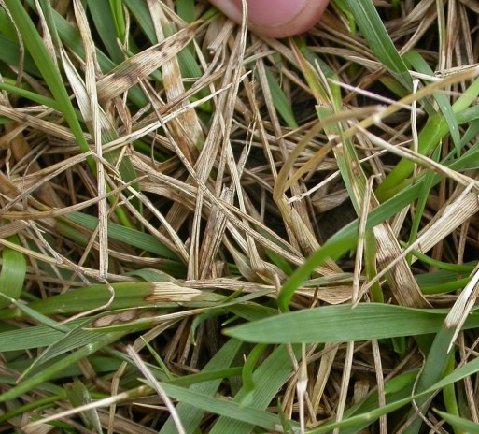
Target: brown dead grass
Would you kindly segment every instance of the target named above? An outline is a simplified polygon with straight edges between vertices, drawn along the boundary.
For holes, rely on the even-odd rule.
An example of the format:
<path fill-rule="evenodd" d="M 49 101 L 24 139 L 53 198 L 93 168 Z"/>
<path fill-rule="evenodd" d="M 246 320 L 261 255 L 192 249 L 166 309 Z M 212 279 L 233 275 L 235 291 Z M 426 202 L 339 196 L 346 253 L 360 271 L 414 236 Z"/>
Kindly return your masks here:
<path fill-rule="evenodd" d="M 308 48 L 319 54 L 344 84 L 342 120 L 352 128 L 349 134 L 363 170 L 350 166 L 355 194 L 350 197 L 338 171 L 338 158 L 351 163 L 333 136 L 316 127 L 315 105 L 322 103 L 301 74 L 304 62 L 293 39 L 275 40 L 253 36 L 219 15 L 209 22 L 186 24 L 173 14 L 173 2 L 148 2 L 159 44 L 140 46 L 140 51 L 105 76 L 99 70 L 88 20 L 79 3 L 56 2 L 56 6 L 80 30 L 87 55 L 85 63 L 66 49 L 59 60 L 69 71 L 70 90 L 88 128 L 89 153 L 80 153 L 61 113 L 2 94 L 0 114 L 14 122 L 4 125 L 0 145 L 2 218 L 10 221 L 0 229 L 1 244 L 25 253 L 29 262 L 25 290 L 44 298 L 84 283 L 132 281 L 125 273 L 144 268 L 161 267 L 162 259 L 107 237 L 106 221 L 118 222 L 120 208 L 130 223 L 157 238 L 179 256 L 185 271 L 179 278 L 189 290 L 211 288 L 223 293 L 270 289 L 270 298 L 287 275 L 266 253 L 271 250 L 297 268 L 332 234 L 358 216 L 362 220 L 377 204 L 372 187 L 384 178 L 394 160 L 384 157 L 386 152 L 409 158 L 444 174 L 444 181 L 432 191 L 414 250 L 429 252 L 433 259 L 456 263 L 477 258 L 478 208 L 475 172 L 458 173 L 414 152 L 413 133 L 425 121 L 420 109 L 413 118 L 407 109 L 418 96 L 391 105 L 389 98 L 396 98 L 378 81 L 388 76 L 360 36 L 351 34 L 342 14 L 330 6 L 321 23 L 304 36 Z M 444 8 L 433 0 L 403 0 L 400 11 L 381 7 L 390 36 L 401 51 L 417 48 L 441 76 L 454 78 L 442 86 L 454 101 L 470 78 L 465 67 L 479 63 L 477 30 L 472 18 L 479 8 L 475 0 L 450 0 Z M 329 282 L 321 287 L 299 289 L 293 303 L 296 308 L 363 301 L 374 282 L 381 283 L 390 301 L 409 307 L 453 305 L 456 296 L 423 297 L 413 276 L 424 269 L 409 265 L 401 241 L 414 209 L 407 209 L 390 221 L 375 228 L 378 273 L 375 280 L 368 280 L 361 271 L 362 264 L 346 258 L 340 262 L 328 261 L 316 274 Z M 423 359 L 412 346 L 400 364 L 375 341 L 371 344 L 332 344 L 307 350 L 308 381 L 305 414 L 311 427 L 330 416 L 340 418 L 347 403 L 356 402 L 395 373 L 419 366 Z M 195 346 L 189 338 L 190 312 L 184 312 L 144 338 L 152 343 L 166 332 L 167 336 L 157 348 L 167 366 L 174 372 L 196 372 L 221 343 L 217 319 L 201 324 Z M 100 413 L 102 423 L 111 432 L 152 432 L 148 426 L 157 426 L 152 415 L 131 405 L 135 422 L 118 417 L 129 413 L 124 406 L 118 413 Z M 76 229 L 87 241 L 81 246 L 64 231 L 65 214 L 79 209 L 99 217 L 97 230 Z M 272 74 L 291 102 L 298 126 L 292 129 L 279 117 L 266 73 Z M 197 53 L 204 74 L 187 82 L 181 78 L 177 53 L 189 44 Z M 299 411 L 295 388 L 298 376 L 292 377 L 280 396 L 287 417 Z M 119 377 L 108 380 L 97 378 L 87 361 L 81 368 L 100 391 L 119 392 Z M 125 98 L 125 92 L 135 85 L 146 91 L 148 106 L 139 110 Z M 476 384 L 465 385 L 473 419 L 477 421 Z M 137 178 L 126 183 L 120 176 L 121 161 L 130 161 Z M 27 81 L 38 93 L 47 93 L 42 83 L 29 76 Z M 159 67 L 163 77 L 162 86 L 148 78 Z M 14 246 L 5 239 L 16 233 L 23 245 Z M 463 355 L 469 342 L 461 335 L 458 340 Z M 387 118 L 377 105 L 395 107 Z M 75 272 L 71 279 L 63 280 L 61 268 Z M 202 89 L 207 91 L 199 101 L 190 98 Z M 445 22 L 444 33 L 435 26 L 439 19 Z M 49 264 L 51 272 L 46 273 L 38 261 Z M 204 2 L 198 2 L 198 17 L 205 8 Z M 383 418 L 379 432 L 389 432 Z M 443 154 L 453 147 L 445 140 Z M 134 350 L 139 351 L 145 343 L 138 341 Z M 68 416 L 65 420 L 84 431 Z M 92 158 L 96 173 L 86 162 Z M 70 408 L 63 401 L 57 410 Z"/>

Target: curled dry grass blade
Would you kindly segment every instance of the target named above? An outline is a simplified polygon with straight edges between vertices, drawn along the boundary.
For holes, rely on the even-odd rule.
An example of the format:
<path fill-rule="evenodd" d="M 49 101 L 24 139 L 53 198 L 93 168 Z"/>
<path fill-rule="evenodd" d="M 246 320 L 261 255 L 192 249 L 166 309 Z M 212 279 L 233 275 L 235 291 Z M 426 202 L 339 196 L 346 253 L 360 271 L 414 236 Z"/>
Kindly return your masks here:
<path fill-rule="evenodd" d="M 84 432 L 191 432 L 246 433 L 255 430 L 353 433 L 363 431 L 419 433 L 426 426 L 461 432 L 478 423 L 477 390 L 477 251 L 479 92 L 476 15 L 475 2 L 419 0 L 386 2 L 333 0 L 320 24 L 301 37 L 273 40 L 248 33 L 245 26 L 233 24 L 204 0 L 46 2 L 5 0 L 0 9 L 0 252 L 0 345 L 1 349 L 0 422 L 9 431 L 49 429 Z"/>

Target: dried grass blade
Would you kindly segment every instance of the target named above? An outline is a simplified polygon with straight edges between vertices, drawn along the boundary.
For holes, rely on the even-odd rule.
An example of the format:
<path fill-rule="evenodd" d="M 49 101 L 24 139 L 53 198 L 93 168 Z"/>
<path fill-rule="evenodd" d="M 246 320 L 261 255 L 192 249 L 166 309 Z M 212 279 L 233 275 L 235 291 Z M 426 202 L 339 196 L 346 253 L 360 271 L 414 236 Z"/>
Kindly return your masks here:
<path fill-rule="evenodd" d="M 199 24 L 192 24 L 173 35 L 167 38 L 161 42 L 145 50 L 134 55 L 116 67 L 106 76 L 97 82 L 98 95 L 100 100 L 105 101 L 112 99 L 127 91 L 138 82 L 147 78 L 151 73 L 170 60 L 181 50 L 186 47 L 195 35 Z"/>
<path fill-rule="evenodd" d="M 182 143 L 178 145 L 186 154 L 190 161 L 196 160 L 198 152 L 202 148 L 204 140 L 203 132 L 196 112 L 193 108 L 189 108 L 180 114 L 172 123 L 172 131 L 177 142 Z M 176 100 L 186 92 L 181 74 L 177 56 L 173 56 L 170 60 L 166 61 L 162 66 L 162 70 L 163 84 L 168 102 Z M 168 21 L 164 13 L 163 8 L 159 2 L 148 0 L 148 5 L 155 30 L 157 39 L 160 43 L 165 41 L 165 36 L 172 33 L 173 27 L 172 23 Z M 186 101 L 179 106 L 186 107 L 188 103 Z M 180 51 L 175 54 L 179 55 Z"/>

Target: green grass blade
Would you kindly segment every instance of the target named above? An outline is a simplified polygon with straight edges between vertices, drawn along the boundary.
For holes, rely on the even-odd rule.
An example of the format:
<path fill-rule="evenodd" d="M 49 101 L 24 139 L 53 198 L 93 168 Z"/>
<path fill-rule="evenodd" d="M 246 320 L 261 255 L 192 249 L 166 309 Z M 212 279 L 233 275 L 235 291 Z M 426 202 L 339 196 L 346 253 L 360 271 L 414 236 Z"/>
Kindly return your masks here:
<path fill-rule="evenodd" d="M 124 242 L 139 249 L 160 255 L 162 257 L 174 260 L 178 260 L 178 256 L 168 248 L 160 241 L 154 237 L 150 235 L 132 228 L 125 227 L 119 224 L 108 222 L 108 236 L 115 240 Z M 90 230 L 94 230 L 98 224 L 98 220 L 96 217 L 86 214 L 78 212 L 73 212 L 66 216 L 69 221 L 82 226 Z"/>
<path fill-rule="evenodd" d="M 71 354 L 69 354 L 50 364 L 31 377 L 24 380 L 1 395 L 0 396 L 0 402 L 2 402 L 16 398 L 32 390 L 42 383 L 46 382 L 65 369 L 75 364 L 81 359 L 90 355 L 103 348 L 109 344 L 118 340 L 125 335 L 125 332 L 113 332 L 115 333 L 101 334 L 97 341 L 91 341 L 85 346 L 79 350 Z"/>
<path fill-rule="evenodd" d="M 188 22 L 193 22 L 195 19 L 195 0 L 177 0 L 176 3 L 176 11 L 179 17 L 185 21 Z"/>
<path fill-rule="evenodd" d="M 192 374 L 174 378 L 166 380 L 166 382 L 180 386 L 185 387 L 190 387 L 196 384 L 208 383 L 214 380 L 218 380 L 220 382 L 226 378 L 236 377 L 240 377 L 242 372 L 242 367 L 236 367 L 234 368 L 225 368 L 214 370 L 202 371 L 196 374 Z"/>
<path fill-rule="evenodd" d="M 451 413 L 456 416 L 460 415 L 458 399 L 457 400 L 456 388 L 455 384 L 451 384 L 444 387 L 443 391 L 444 403 L 445 408 L 448 413 Z M 449 353 L 447 357 L 448 358 L 446 367 L 445 374 L 449 374 L 453 372 L 455 368 L 456 364 L 456 353 L 455 349 Z M 459 432 L 455 434 L 460 434 Z"/>
<path fill-rule="evenodd" d="M 122 41 L 124 40 L 126 29 L 125 17 L 124 17 L 122 0 L 109 0 L 109 3 L 116 30 L 118 38 Z"/>
<path fill-rule="evenodd" d="M 40 105 L 44 105 L 44 106 L 52 108 L 59 111 L 58 103 L 57 105 L 56 101 L 50 98 L 27 90 L 6 82 L 0 82 L 0 89 L 11 94 L 17 95 L 30 100 Z"/>
<path fill-rule="evenodd" d="M 39 325 L 37 326 L 31 326 L 7 331 L 0 333 L 0 348 L 2 348 L 2 353 L 46 347 L 52 344 L 62 338 L 67 333 L 45 325 Z M 71 322 L 64 326 L 69 330 L 85 320 Z"/>
<path fill-rule="evenodd" d="M 254 372 L 252 380 L 255 385 L 255 389 L 252 393 L 248 386 L 243 386 L 238 392 L 234 398 L 234 402 L 239 404 L 242 409 L 244 405 L 244 400 L 249 394 L 249 402 L 253 403 L 255 409 L 262 410 L 266 409 L 273 399 L 279 390 L 291 375 L 292 369 L 291 361 L 286 346 L 279 346 Z M 210 432 L 210 434 L 249 434 L 255 425 L 249 420 L 223 414 L 218 420 Z M 300 358 L 300 350 L 298 345 L 295 350 L 296 357 Z M 272 417 L 279 422 L 279 417 L 268 413 Z"/>
<path fill-rule="evenodd" d="M 434 339 L 422 370 L 420 372 L 416 386 L 416 393 L 420 393 L 428 389 L 440 380 L 444 375 L 449 358 L 448 353 L 448 348 L 455 332 L 455 329 L 448 329 L 441 327 Z M 412 409 L 409 416 L 412 417 L 416 416 L 413 421 L 403 432 L 407 434 L 417 434 L 420 430 L 424 422 L 417 414 L 416 409 Z M 432 394 L 425 394 L 416 399 L 416 405 L 423 414 L 427 414 L 429 409 L 429 401 Z"/>
<path fill-rule="evenodd" d="M 51 361 L 51 360 L 70 352 L 83 348 L 91 342 L 103 341 L 105 335 L 113 335 L 120 332 L 106 333 L 102 330 L 98 330 L 85 327 L 91 327 L 91 319 L 87 319 L 66 333 L 57 341 L 52 344 L 42 353 L 37 357 L 24 373 L 28 378 L 46 368 L 46 363 Z M 143 327 L 133 324 L 123 333 L 132 333 L 137 331 Z"/>
<path fill-rule="evenodd" d="M 225 368 L 231 365 L 243 344 L 241 341 L 231 339 L 221 347 L 217 354 L 213 356 L 202 371 L 205 373 L 221 368 Z M 184 426 L 188 434 L 193 434 L 200 424 L 204 415 L 204 410 L 184 402 L 180 402 L 176 408 L 178 415 Z M 190 386 L 190 390 L 201 393 L 208 396 L 213 396 L 217 391 L 221 381 L 219 378 L 218 380 L 210 381 L 206 383 L 201 383 Z M 176 434 L 176 427 L 172 418 L 170 416 L 158 434 Z"/>
<path fill-rule="evenodd" d="M 449 129 L 444 117 L 438 113 L 430 118 L 419 134 L 418 139 L 418 152 L 428 156 L 434 151 L 444 136 L 448 133 Z M 414 163 L 408 160 L 403 159 L 393 169 L 379 186 L 376 190 L 376 195 L 381 202 L 393 195 L 397 192 L 397 186 L 401 186 L 404 181 L 411 175 L 414 169 Z M 470 113 L 466 111 L 474 101 L 479 94 L 479 79 L 475 79 L 473 82 L 451 107 L 456 115 L 458 123 L 462 123 L 459 117 L 462 112 Z M 473 119 L 469 119 L 469 122 Z"/>
<path fill-rule="evenodd" d="M 0 45 L 2 48 L 0 51 L 0 61 L 1 61 L 8 65 L 19 66 L 20 64 L 20 54 L 21 50 L 19 44 L 14 42 L 0 33 Z M 40 73 L 33 60 L 32 56 L 28 52 L 24 54 L 23 63 L 23 67 L 26 72 L 35 77 L 40 76 Z"/>
<path fill-rule="evenodd" d="M 31 19 L 27 13 L 24 7 L 19 0 L 5 0 L 5 4 L 21 35 L 25 46 L 29 52 L 47 84 L 66 121 L 70 127 L 78 143 L 79 147 L 82 152 L 89 152 L 89 147 L 77 118 L 76 113 L 64 86 L 62 76 L 56 65 L 52 61 L 46 48 Z"/>
<path fill-rule="evenodd" d="M 350 31 L 352 35 L 356 35 L 357 31 L 357 28 L 354 16 L 351 12 L 347 4 L 347 0 L 332 0 L 332 3 L 346 16 L 348 24 L 349 30 Z"/>
<path fill-rule="evenodd" d="M 251 350 L 247 357 L 243 368 L 242 375 L 243 388 L 246 394 L 243 399 L 242 402 L 243 405 L 254 405 L 253 397 L 253 393 L 255 389 L 255 383 L 253 377 L 253 373 L 257 363 L 267 347 L 266 344 L 258 344 Z"/>
<path fill-rule="evenodd" d="M 118 11 L 115 7 L 112 9 L 110 6 L 113 0 L 105 1 L 88 0 L 88 6 L 91 12 L 92 19 L 96 29 L 103 43 L 110 58 L 114 63 L 118 64 L 125 60 L 125 56 L 118 43 L 118 39 L 119 35 L 117 31 L 119 23 L 116 22 L 112 10 Z M 122 14 L 121 5 L 119 5 L 119 10 L 121 16 Z"/>
<path fill-rule="evenodd" d="M 76 379 L 73 383 L 67 384 L 64 387 L 66 392 L 66 396 L 74 408 L 83 405 L 91 403 L 92 399 L 89 391 L 85 385 Z M 94 432 L 99 433 L 103 432 L 99 416 L 96 409 L 92 409 L 88 411 L 80 413 L 79 415 L 86 427 Z"/>
<path fill-rule="evenodd" d="M 64 394 L 58 394 L 47 398 L 37 399 L 24 405 L 21 405 L 0 415 L 0 423 L 4 423 L 10 419 L 15 417 L 20 416 L 24 413 L 29 413 L 37 410 L 41 408 L 43 410 L 50 407 L 50 404 L 54 404 L 58 401 L 65 398 Z"/>
<path fill-rule="evenodd" d="M 0 274 L 0 293 L 8 298 L 4 297 L 0 298 L 0 310 L 10 305 L 11 303 L 9 299 L 17 299 L 20 297 L 25 277 L 27 264 L 23 254 L 11 249 L 5 247 L 2 252 L 2 264 Z M 7 240 L 20 245 L 20 239 L 16 236 L 12 236 Z"/>
<path fill-rule="evenodd" d="M 447 313 L 443 310 L 429 310 L 413 309 L 377 303 L 360 304 L 353 310 L 350 305 L 329 306 L 303 311 L 284 313 L 262 320 L 224 330 L 227 335 L 250 342 L 277 343 L 302 343 L 339 342 L 353 340 L 367 340 L 437 333 L 440 329 Z M 471 314 L 466 324 L 467 328 L 475 327 L 479 322 L 479 312 Z"/>
<path fill-rule="evenodd" d="M 433 95 L 444 117 L 445 122 L 448 126 L 450 134 L 456 148 L 456 151 L 459 155 L 459 145 L 460 141 L 459 128 L 454 112 L 448 99 L 444 94 L 438 92 Z M 422 56 L 416 51 L 411 51 L 403 55 L 403 60 L 409 65 L 413 66 L 417 72 L 434 77 L 434 73 Z"/>
<path fill-rule="evenodd" d="M 245 407 L 236 402 L 225 399 L 212 397 L 205 394 L 163 382 L 162 386 L 166 394 L 180 402 L 183 402 L 202 410 L 207 413 L 220 415 L 254 426 L 260 427 L 270 431 L 274 431 L 276 427 L 280 425 L 279 417 L 267 412 L 256 409 L 258 408 Z M 229 431 L 220 431 L 224 433 Z"/>
<path fill-rule="evenodd" d="M 58 50 L 61 46 L 61 44 L 59 36 L 53 20 L 53 8 L 51 4 L 48 0 L 40 0 L 40 6 L 44 16 L 46 24 L 47 24 L 49 33 L 52 40 L 52 45 Z"/>
<path fill-rule="evenodd" d="M 27 305 L 14 299 L 10 299 L 13 305 L 14 305 L 18 308 L 16 310 L 12 309 L 0 312 L 0 317 L 5 319 L 17 317 L 21 316 L 28 317 L 32 319 L 40 324 L 47 326 L 54 330 L 57 330 L 61 332 L 68 332 L 69 328 L 59 323 L 45 315 L 31 308 Z"/>
<path fill-rule="evenodd" d="M 295 119 L 292 107 L 291 108 L 290 98 L 288 98 L 278 83 L 272 72 L 269 68 L 265 68 L 265 72 L 268 84 L 270 90 L 274 105 L 277 111 L 288 127 L 292 129 L 297 128 L 298 125 Z"/>
<path fill-rule="evenodd" d="M 372 0 L 345 0 L 361 32 L 366 39 L 369 46 L 377 57 L 398 81 L 408 90 L 412 90 L 413 81 L 406 66 L 388 34 L 382 20 L 373 4 Z"/>
<path fill-rule="evenodd" d="M 357 223 L 348 226 L 342 231 L 338 233 L 324 244 L 321 248 L 309 257 L 303 266 L 295 270 L 286 283 L 281 288 L 278 299 L 278 304 L 281 310 L 285 311 L 289 310 L 289 303 L 296 290 L 300 287 L 303 282 L 309 278 L 311 274 L 317 267 L 321 265 L 329 258 L 336 259 L 340 257 L 348 251 L 354 248 L 358 238 Z"/>
<path fill-rule="evenodd" d="M 51 296 L 45 299 L 32 302 L 27 305 L 32 309 L 45 314 L 82 312 L 96 309 L 104 305 L 108 302 L 112 295 L 106 284 L 100 284 L 88 287 L 76 289 L 57 296 Z M 155 284 L 148 282 L 121 282 L 110 284 L 113 289 L 115 298 L 109 306 L 110 310 L 129 308 L 152 305 L 152 301 L 148 302 L 147 298 L 153 294 Z"/>
<path fill-rule="evenodd" d="M 152 45 L 158 43 L 158 41 L 153 23 L 145 0 L 124 0 L 124 2 L 139 25 L 139 26 L 148 38 Z"/>
<path fill-rule="evenodd" d="M 436 410 L 436 413 L 440 416 L 450 425 L 454 428 L 455 432 L 460 433 L 465 433 L 463 434 L 469 433 L 473 434 L 479 432 L 479 424 L 453 414 Z"/>

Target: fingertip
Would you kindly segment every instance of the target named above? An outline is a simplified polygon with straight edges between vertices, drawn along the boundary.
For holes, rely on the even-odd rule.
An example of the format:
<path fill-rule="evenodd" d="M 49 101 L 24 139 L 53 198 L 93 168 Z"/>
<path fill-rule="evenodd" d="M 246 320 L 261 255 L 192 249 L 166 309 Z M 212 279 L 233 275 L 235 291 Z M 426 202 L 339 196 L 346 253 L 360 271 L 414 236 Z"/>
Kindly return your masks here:
<path fill-rule="evenodd" d="M 329 2 L 329 0 L 247 0 L 248 12 L 248 26 L 251 31 L 258 34 L 271 37 L 280 37 L 291 36 L 303 33 L 309 29 L 317 23 Z M 209 0 L 216 6 L 226 15 L 235 22 L 240 23 L 242 19 L 242 5 L 241 0 Z"/>

